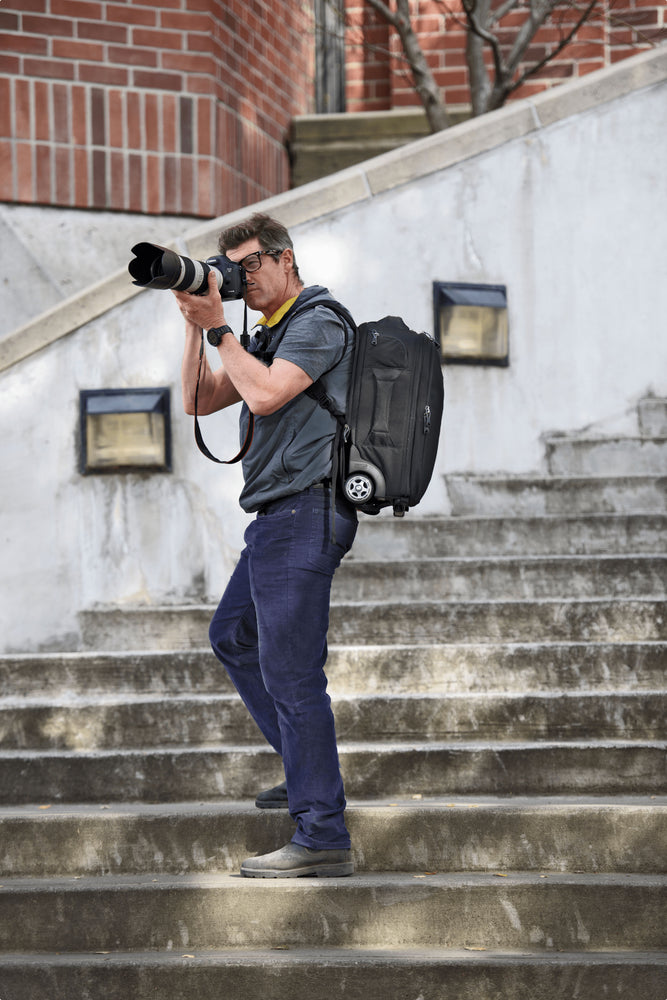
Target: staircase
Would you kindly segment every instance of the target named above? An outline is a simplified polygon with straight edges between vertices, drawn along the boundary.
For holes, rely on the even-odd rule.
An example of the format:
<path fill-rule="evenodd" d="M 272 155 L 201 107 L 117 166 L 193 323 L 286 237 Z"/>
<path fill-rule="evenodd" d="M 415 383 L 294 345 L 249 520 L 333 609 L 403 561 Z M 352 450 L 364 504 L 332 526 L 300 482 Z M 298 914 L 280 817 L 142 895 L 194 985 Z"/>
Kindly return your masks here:
<path fill-rule="evenodd" d="M 556 437 L 545 443 L 549 472 L 542 477 L 448 477 L 453 516 L 365 519 L 354 550 L 336 579 L 329 666 L 358 874 L 346 879 L 246 880 L 237 876 L 241 859 L 282 846 L 292 834 L 285 811 L 257 811 L 254 792 L 282 779 L 281 770 L 204 644 L 210 607 L 109 609 L 81 615 L 87 652 L 0 657 L 0 1000 L 206 1000 L 332 998 L 421 1000 L 595 1000 L 610 996 L 667 999 L 667 777 L 666 773 L 667 559 L 667 400 L 641 402 L 636 437 Z"/>

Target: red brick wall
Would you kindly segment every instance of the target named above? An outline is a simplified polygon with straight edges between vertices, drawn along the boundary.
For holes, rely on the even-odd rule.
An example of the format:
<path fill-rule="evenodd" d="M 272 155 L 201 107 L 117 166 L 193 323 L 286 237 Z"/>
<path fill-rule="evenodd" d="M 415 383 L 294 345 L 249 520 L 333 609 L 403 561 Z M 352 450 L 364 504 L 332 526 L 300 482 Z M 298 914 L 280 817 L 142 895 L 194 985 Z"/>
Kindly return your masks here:
<path fill-rule="evenodd" d="M 561 54 L 512 94 L 513 98 L 525 97 L 568 79 L 605 67 L 667 39 L 667 0 L 601 0 L 600 7 Z M 347 111 L 382 110 L 419 104 L 397 34 L 376 15 L 366 0 L 346 0 L 347 44 Z M 465 36 L 461 0 L 411 0 L 411 9 L 421 45 L 446 103 L 451 106 L 470 105 L 465 55 Z M 529 62 L 535 63 L 557 44 L 572 26 L 572 9 L 564 6 L 562 12 L 539 32 L 528 51 Z M 523 17 L 515 11 L 499 21 L 500 44 L 511 45 Z"/>
<path fill-rule="evenodd" d="M 290 185 L 285 139 L 290 117 L 312 110 L 313 51 L 310 7 L 285 0 L 4 0 L 0 5 L 0 200 L 99 209 L 216 216 L 286 189 Z"/>

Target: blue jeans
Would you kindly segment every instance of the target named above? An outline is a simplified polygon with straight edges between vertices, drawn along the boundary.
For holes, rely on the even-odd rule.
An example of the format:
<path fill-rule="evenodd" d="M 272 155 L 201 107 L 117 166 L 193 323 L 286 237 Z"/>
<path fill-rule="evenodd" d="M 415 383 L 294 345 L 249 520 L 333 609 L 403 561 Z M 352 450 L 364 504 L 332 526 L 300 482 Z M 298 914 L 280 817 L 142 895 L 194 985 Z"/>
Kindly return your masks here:
<path fill-rule="evenodd" d="M 335 544 L 331 540 L 331 489 L 319 486 L 268 504 L 245 531 L 245 547 L 208 630 L 212 647 L 267 741 L 282 756 L 288 792 L 289 809 L 297 828 L 292 840 L 296 844 L 315 849 L 349 848 L 350 840 L 344 821 L 345 797 L 339 765 L 334 723 L 325 673 L 331 583 L 336 568 L 353 543 L 357 527 L 357 512 L 343 501 L 336 503 Z"/>

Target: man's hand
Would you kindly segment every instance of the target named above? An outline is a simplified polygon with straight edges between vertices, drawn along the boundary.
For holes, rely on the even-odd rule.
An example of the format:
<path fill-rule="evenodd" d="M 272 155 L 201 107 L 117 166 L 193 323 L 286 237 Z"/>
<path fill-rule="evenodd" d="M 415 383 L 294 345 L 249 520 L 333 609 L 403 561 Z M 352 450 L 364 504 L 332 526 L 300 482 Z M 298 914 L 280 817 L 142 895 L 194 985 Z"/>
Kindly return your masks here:
<path fill-rule="evenodd" d="M 196 295 L 185 292 L 172 291 L 181 312 L 187 322 L 201 329 L 208 329 L 225 325 L 226 322 L 222 300 L 220 296 L 214 274 L 210 272 L 208 276 L 208 292 L 204 295 Z"/>

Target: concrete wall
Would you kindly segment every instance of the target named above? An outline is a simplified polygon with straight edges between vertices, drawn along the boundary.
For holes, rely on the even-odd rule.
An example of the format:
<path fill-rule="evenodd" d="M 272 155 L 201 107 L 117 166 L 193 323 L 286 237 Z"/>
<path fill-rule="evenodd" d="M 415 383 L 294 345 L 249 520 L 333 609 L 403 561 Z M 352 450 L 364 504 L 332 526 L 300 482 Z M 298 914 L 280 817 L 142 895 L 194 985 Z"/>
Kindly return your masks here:
<path fill-rule="evenodd" d="M 350 306 L 359 321 L 389 313 L 400 313 L 414 328 L 432 330 L 431 281 L 464 280 L 508 285 L 511 363 L 508 369 L 455 366 L 446 369 L 446 408 L 437 473 L 420 511 L 447 510 L 442 475 L 452 471 L 533 471 L 542 467 L 544 433 L 590 427 L 602 431 L 627 425 L 635 402 L 648 393 L 667 395 L 667 285 L 665 281 L 667 196 L 662 167 L 667 157 L 667 50 L 663 49 L 498 112 L 263 203 L 290 226 L 305 281 L 321 281 Z M 124 272 L 0 340 L 0 417 L 2 429 L 2 645 L 5 650 L 77 647 L 77 611 L 98 604 L 180 602 L 215 599 L 221 591 L 240 545 L 245 518 L 235 502 L 240 488 L 239 470 L 219 469 L 198 454 L 192 439 L 192 422 L 179 409 L 180 316 L 168 292 L 132 294 Z M 173 388 L 174 471 L 170 474 L 81 477 L 77 471 L 78 393 L 81 388 L 169 385 Z M 237 441 L 234 412 L 204 419 L 204 433 L 212 449 L 231 456 Z M 220 221 L 189 234 L 189 255 L 201 258 L 213 248 Z M 237 332 L 242 322 L 238 303 L 229 310 Z"/>

